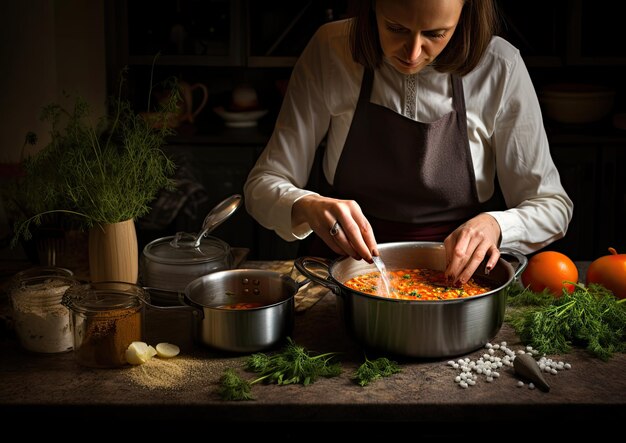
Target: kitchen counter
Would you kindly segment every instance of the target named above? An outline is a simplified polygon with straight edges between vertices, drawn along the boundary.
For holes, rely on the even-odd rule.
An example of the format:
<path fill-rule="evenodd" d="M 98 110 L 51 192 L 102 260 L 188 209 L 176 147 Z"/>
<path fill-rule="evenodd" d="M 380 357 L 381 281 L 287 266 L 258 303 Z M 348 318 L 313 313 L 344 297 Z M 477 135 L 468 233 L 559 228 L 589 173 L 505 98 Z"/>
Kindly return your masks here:
<path fill-rule="evenodd" d="M 118 369 L 92 369 L 78 366 L 72 352 L 47 355 L 30 353 L 21 349 L 11 331 L 5 330 L 0 340 L 0 416 L 5 424 L 19 417 L 77 423 L 128 418 L 135 423 L 171 423 L 183 432 L 178 423 L 201 424 L 202 429 L 210 429 L 209 423 L 231 423 L 228 427 L 241 435 L 252 434 L 256 428 L 238 424 L 279 423 L 286 435 L 309 437 L 328 432 L 327 424 L 335 422 L 350 424 L 364 436 L 372 436 L 378 425 L 393 424 L 393 433 L 403 424 L 416 435 L 488 435 L 488 429 L 534 432 L 536 424 L 547 423 L 556 435 L 575 434 L 580 429 L 594 429 L 597 436 L 608 430 L 618 430 L 626 416 L 626 354 L 618 354 L 606 363 L 579 349 L 555 358 L 571 364 L 572 368 L 546 377 L 551 386 L 549 393 L 516 386 L 518 380 L 511 368 L 501 368 L 501 376 L 490 383 L 480 376 L 476 385 L 463 390 L 454 380 L 459 371 L 446 364 L 450 358 L 434 360 L 395 358 L 403 372 L 361 388 L 352 381 L 352 373 L 364 359 L 364 352 L 347 334 L 335 310 L 335 296 L 324 288 L 310 283 L 299 291 L 293 340 L 314 353 L 336 351 L 343 368 L 342 374 L 334 378 L 321 378 L 309 386 L 295 385 L 284 386 L 255 384 L 252 389 L 255 401 L 222 401 L 217 392 L 219 379 L 225 368 L 235 368 L 244 378 L 253 379 L 255 375 L 243 371 L 244 355 L 232 355 L 216 352 L 192 341 L 191 316 L 187 311 L 167 312 L 149 309 L 146 314 L 146 341 L 150 344 L 166 341 L 180 345 L 181 354 L 170 360 L 154 359 L 145 365 Z M 524 347 L 506 322 L 491 343 L 507 342 L 514 351 Z M 292 262 L 245 262 L 242 267 L 260 267 L 290 273 Z M 485 352 L 484 348 L 466 355 L 473 361 Z"/>

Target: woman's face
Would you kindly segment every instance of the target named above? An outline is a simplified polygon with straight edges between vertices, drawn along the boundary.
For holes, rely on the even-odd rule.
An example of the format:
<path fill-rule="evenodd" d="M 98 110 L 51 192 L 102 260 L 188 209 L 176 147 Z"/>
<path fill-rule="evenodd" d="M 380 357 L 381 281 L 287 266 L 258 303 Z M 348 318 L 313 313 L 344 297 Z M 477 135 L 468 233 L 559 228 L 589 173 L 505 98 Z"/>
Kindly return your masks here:
<path fill-rule="evenodd" d="M 375 5 L 376 17 L 382 50 L 385 57 L 398 71 L 404 74 L 414 74 L 433 62 L 449 42 L 457 26 L 463 6 L 464 0 L 376 0 Z"/>

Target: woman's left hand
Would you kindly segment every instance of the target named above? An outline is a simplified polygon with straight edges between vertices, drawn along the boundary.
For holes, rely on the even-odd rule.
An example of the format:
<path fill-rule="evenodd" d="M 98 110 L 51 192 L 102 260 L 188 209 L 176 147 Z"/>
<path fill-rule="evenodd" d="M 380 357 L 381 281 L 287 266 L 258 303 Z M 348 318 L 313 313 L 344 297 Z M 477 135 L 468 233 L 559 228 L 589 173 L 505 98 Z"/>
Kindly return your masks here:
<path fill-rule="evenodd" d="M 490 214 L 482 213 L 457 227 L 444 241 L 447 264 L 445 272 L 446 277 L 453 282 L 467 283 L 485 257 L 489 257 L 486 266 L 485 274 L 489 272 L 496 264 L 500 256 L 498 246 L 500 241 L 501 231 L 499 224 Z"/>

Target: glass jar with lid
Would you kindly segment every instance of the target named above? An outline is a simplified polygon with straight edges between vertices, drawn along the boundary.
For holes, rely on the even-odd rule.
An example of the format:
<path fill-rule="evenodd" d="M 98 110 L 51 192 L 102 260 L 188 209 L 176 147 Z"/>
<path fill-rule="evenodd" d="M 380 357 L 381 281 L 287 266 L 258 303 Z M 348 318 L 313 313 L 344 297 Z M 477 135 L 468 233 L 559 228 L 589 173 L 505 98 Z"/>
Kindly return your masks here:
<path fill-rule="evenodd" d="M 74 352 L 76 361 L 83 366 L 102 368 L 116 368 L 126 365 L 126 350 L 133 341 L 142 341 L 144 330 L 144 302 L 149 302 L 149 296 L 146 290 L 137 285 L 123 282 L 106 281 L 102 282 L 94 282 L 73 286 L 63 295 L 63 303 L 70 311 L 70 316 L 74 334 Z"/>
<path fill-rule="evenodd" d="M 55 267 L 34 267 L 18 273 L 13 277 L 9 289 L 9 295 L 14 329 L 21 346 L 26 350 L 43 353 L 57 353 L 71 351 L 73 347 L 73 336 L 70 319 L 69 311 L 62 303 L 62 297 L 71 286 L 78 284 L 71 271 L 65 268 Z"/>

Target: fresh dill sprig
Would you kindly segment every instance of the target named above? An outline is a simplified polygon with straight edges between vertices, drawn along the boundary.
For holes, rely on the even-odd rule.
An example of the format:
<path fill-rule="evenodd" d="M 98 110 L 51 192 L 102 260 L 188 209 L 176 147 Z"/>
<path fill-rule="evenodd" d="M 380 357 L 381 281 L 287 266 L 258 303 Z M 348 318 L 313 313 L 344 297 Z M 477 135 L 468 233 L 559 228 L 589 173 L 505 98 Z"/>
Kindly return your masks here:
<path fill-rule="evenodd" d="M 253 400 L 254 398 L 251 392 L 251 383 L 239 377 L 233 369 L 229 368 L 224 371 L 224 372 L 220 379 L 219 393 L 221 398 L 225 400 L 235 400 L 239 401 L 244 400 Z"/>
<path fill-rule="evenodd" d="M 523 288 L 520 286 L 517 290 L 511 289 L 507 294 L 507 305 L 511 307 L 546 306 L 552 303 L 555 297 L 547 289 L 542 292 L 534 292 L 527 288 Z"/>
<path fill-rule="evenodd" d="M 392 361 L 387 358 L 383 357 L 373 360 L 369 360 L 365 355 L 365 360 L 353 374 L 353 380 L 361 386 L 365 386 L 374 381 L 398 373 L 402 370 L 395 361 Z"/>
<path fill-rule="evenodd" d="M 279 385 L 296 384 L 310 385 L 319 377 L 333 377 L 339 375 L 342 371 L 340 363 L 329 363 L 337 352 L 330 352 L 313 356 L 304 347 L 297 345 L 291 338 L 287 338 L 287 343 L 281 352 L 270 356 L 262 353 L 254 354 L 247 359 L 246 369 L 260 374 L 265 377 L 266 383 L 275 383 Z"/>
<path fill-rule="evenodd" d="M 342 372 L 341 363 L 331 363 L 331 359 L 338 353 L 332 352 L 312 356 L 304 347 L 296 345 L 292 338 L 287 338 L 287 343 L 281 351 L 275 354 L 255 353 L 248 357 L 245 364 L 246 370 L 260 374 L 258 378 L 251 381 L 247 381 L 238 376 L 232 369 L 227 369 L 221 379 L 219 392 L 222 399 L 227 400 L 252 400 L 251 386 L 262 381 L 279 385 L 296 384 L 308 385 L 316 381 L 318 377 L 332 377 L 337 376 Z"/>
<path fill-rule="evenodd" d="M 550 305 L 554 302 L 554 295 L 547 289 L 541 292 L 535 292 L 520 285 L 515 285 L 511 284 L 505 288 L 507 304 L 507 308 L 505 312 L 505 321 L 510 323 L 516 321 L 513 319 L 521 317 L 526 312 Z"/>
<path fill-rule="evenodd" d="M 551 354 L 568 353 L 574 345 L 585 347 L 590 353 L 606 361 L 616 352 L 626 352 L 626 299 L 619 300 L 607 289 L 600 285 L 592 284 L 586 287 L 576 282 L 573 293 L 564 293 L 561 297 L 553 298 L 550 303 L 535 303 L 543 296 L 535 297 L 528 295 L 529 304 L 508 314 L 507 319 L 517 332 L 522 341 L 542 353 Z"/>

